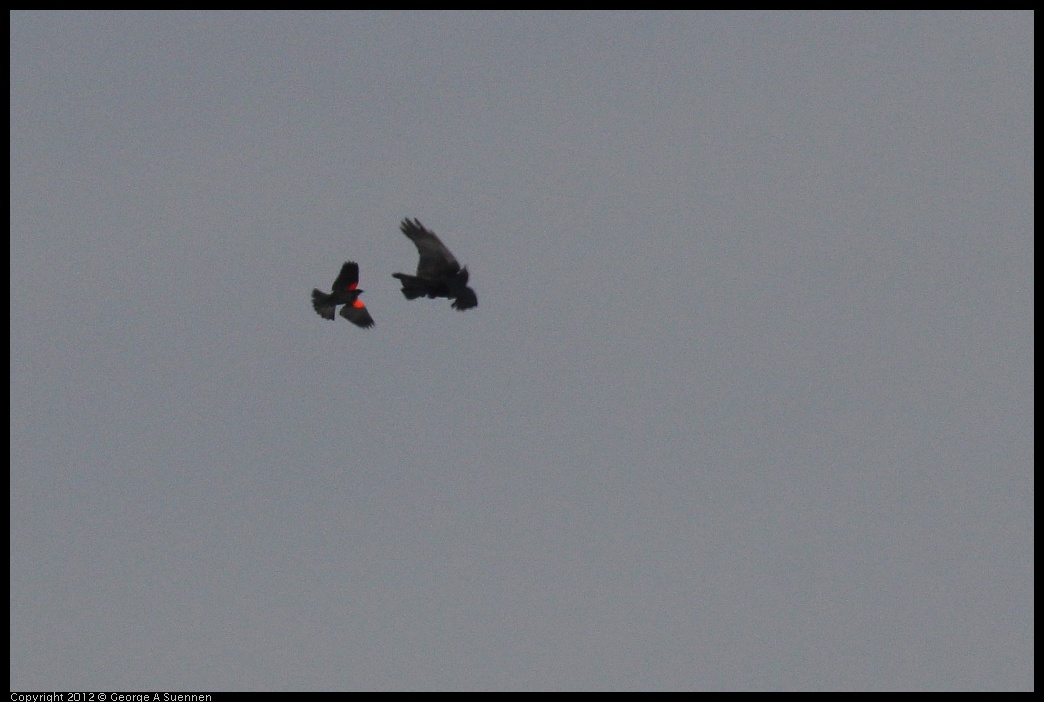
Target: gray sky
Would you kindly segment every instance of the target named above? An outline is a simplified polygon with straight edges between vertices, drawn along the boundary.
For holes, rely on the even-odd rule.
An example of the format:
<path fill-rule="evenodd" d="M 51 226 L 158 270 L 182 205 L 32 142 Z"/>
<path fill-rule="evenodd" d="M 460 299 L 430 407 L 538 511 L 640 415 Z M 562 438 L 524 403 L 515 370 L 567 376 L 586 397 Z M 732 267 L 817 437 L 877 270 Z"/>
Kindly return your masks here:
<path fill-rule="evenodd" d="M 1033 14 L 842 14 L 12 13 L 11 26 L 11 688 L 24 690 L 645 689 L 1032 689 L 1034 660 L 1033 335 Z M 460 314 L 445 300 L 405 301 L 390 273 L 415 269 L 416 252 L 397 222 L 418 216 L 469 266 L 480 307 Z M 317 317 L 308 296 L 357 259 L 374 330 Z"/>

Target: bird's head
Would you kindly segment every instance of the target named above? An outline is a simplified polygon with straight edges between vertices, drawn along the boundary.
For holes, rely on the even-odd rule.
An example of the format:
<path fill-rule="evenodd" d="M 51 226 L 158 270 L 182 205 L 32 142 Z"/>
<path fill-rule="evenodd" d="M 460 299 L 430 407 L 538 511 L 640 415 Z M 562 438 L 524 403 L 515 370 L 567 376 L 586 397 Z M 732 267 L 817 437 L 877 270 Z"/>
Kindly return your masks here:
<path fill-rule="evenodd" d="M 466 285 L 469 279 L 469 273 L 467 268 L 465 265 L 460 271 L 457 275 L 457 280 L 460 285 Z"/>

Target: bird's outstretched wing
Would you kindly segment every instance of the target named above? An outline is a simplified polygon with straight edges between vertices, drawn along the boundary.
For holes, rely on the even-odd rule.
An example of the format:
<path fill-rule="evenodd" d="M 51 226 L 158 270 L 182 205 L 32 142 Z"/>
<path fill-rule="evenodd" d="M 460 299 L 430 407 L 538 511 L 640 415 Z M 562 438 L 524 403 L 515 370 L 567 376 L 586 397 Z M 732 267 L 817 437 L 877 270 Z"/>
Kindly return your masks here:
<path fill-rule="evenodd" d="M 420 257 L 417 270 L 417 276 L 424 278 L 437 278 L 454 275 L 460 271 L 460 265 L 448 248 L 442 243 L 434 233 L 426 228 L 416 219 L 412 220 L 404 219 L 400 226 L 402 231 L 417 247 Z"/>
<path fill-rule="evenodd" d="M 357 263 L 353 261 L 349 261 L 344 263 L 340 272 L 333 284 L 333 288 L 332 292 L 336 295 L 337 293 L 356 289 L 358 285 L 359 275 L 359 267 Z"/>
<path fill-rule="evenodd" d="M 357 299 L 356 300 L 343 306 L 340 312 L 340 315 L 357 326 L 364 328 L 372 327 L 375 323 L 372 317 L 361 300 Z"/>

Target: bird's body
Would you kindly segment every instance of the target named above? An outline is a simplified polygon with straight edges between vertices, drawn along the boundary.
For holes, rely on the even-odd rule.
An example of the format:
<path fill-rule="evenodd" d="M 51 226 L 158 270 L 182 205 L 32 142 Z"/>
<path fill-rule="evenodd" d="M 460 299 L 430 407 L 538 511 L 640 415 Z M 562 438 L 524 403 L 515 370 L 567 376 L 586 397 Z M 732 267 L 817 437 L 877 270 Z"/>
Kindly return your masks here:
<path fill-rule="evenodd" d="M 417 220 L 404 219 L 400 226 L 401 230 L 417 247 L 420 258 L 415 276 L 394 272 L 393 276 L 401 281 L 403 294 L 408 299 L 426 296 L 430 298 L 444 297 L 453 300 L 452 307 L 459 310 L 465 310 L 477 306 L 477 297 L 473 289 L 467 286 L 469 275 L 466 267 L 462 268 L 449 250 L 437 237 L 433 232 L 427 229 Z"/>
<path fill-rule="evenodd" d="M 374 326 L 375 322 L 362 301 L 358 299 L 363 290 L 358 289 L 359 269 L 357 262 L 350 261 L 344 263 L 340 272 L 332 287 L 332 291 L 328 294 L 314 288 L 312 294 L 312 301 L 315 311 L 321 316 L 329 320 L 334 320 L 336 305 L 343 305 L 340 315 L 357 326 L 367 328 Z"/>

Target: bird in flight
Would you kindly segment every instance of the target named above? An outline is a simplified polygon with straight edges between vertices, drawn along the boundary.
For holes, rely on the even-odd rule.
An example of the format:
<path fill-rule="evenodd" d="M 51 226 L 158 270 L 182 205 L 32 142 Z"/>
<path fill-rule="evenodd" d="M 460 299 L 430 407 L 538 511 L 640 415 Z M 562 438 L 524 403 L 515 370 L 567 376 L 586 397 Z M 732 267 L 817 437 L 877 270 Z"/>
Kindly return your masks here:
<path fill-rule="evenodd" d="M 410 300 L 424 296 L 430 298 L 445 297 L 453 300 L 452 307 L 461 311 L 478 306 L 477 297 L 473 289 L 467 286 L 469 275 L 467 268 L 462 268 L 454 256 L 433 232 L 424 227 L 419 220 L 404 219 L 400 226 L 401 230 L 417 247 L 420 257 L 415 277 L 400 272 L 392 275 L 401 281 L 403 295 Z"/>
<path fill-rule="evenodd" d="M 340 311 L 340 315 L 357 326 L 364 328 L 372 327 L 375 323 L 363 302 L 358 297 L 364 290 L 358 289 L 359 267 L 355 261 L 349 261 L 344 263 L 340 272 L 333 284 L 332 291 L 329 295 L 315 288 L 312 293 L 312 303 L 315 310 L 319 315 L 329 320 L 334 320 L 334 313 L 337 305 L 344 305 Z"/>

